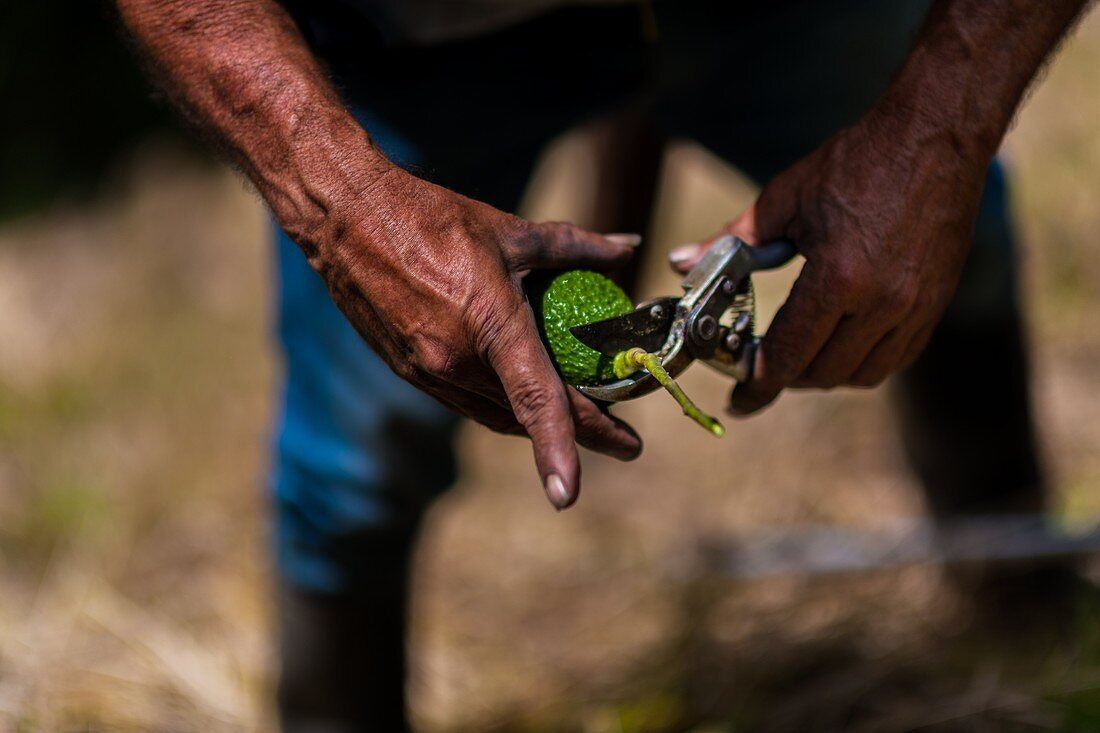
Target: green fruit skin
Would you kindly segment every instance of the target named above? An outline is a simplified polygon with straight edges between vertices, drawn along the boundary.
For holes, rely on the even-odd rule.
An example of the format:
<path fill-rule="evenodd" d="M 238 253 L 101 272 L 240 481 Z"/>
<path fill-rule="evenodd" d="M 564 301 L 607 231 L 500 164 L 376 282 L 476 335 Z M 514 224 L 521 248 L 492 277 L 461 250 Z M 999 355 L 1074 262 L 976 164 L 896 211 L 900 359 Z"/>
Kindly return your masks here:
<path fill-rule="evenodd" d="M 542 282 L 529 292 L 529 298 L 535 310 L 544 341 L 552 358 L 565 381 L 575 385 L 595 385 L 615 379 L 612 357 L 605 356 L 581 343 L 570 332 L 570 328 L 623 314 L 633 309 L 633 302 L 613 281 L 598 273 L 585 270 L 570 270 L 555 275 L 548 283 Z"/>

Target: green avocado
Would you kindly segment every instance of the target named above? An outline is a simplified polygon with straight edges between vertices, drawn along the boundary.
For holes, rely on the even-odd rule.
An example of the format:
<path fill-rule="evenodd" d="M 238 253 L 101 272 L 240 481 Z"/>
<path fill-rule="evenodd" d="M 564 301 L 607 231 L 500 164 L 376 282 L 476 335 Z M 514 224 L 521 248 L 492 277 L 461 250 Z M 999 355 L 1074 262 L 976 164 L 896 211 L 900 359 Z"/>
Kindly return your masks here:
<path fill-rule="evenodd" d="M 614 379 L 613 357 L 605 356 L 581 343 L 569 332 L 572 327 L 620 315 L 633 309 L 633 302 L 613 281 L 598 273 L 585 270 L 570 270 L 550 276 L 539 276 L 528 284 L 528 298 L 535 313 L 542 337 L 554 362 L 565 381 L 574 385 L 596 385 Z"/>

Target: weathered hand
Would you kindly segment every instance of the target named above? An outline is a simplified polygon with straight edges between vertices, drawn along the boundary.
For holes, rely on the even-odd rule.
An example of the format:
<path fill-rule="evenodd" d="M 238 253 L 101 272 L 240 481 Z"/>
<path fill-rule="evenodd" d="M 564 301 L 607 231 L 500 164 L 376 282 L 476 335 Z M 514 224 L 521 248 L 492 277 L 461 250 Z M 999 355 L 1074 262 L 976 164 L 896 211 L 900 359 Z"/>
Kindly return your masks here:
<path fill-rule="evenodd" d="M 556 505 L 565 506 L 576 498 L 578 466 L 573 430 L 582 442 L 625 458 L 638 453 L 637 437 L 561 384 L 538 340 L 518 283 L 526 270 L 543 266 L 612 265 L 627 257 L 627 243 L 562 225 L 533 225 L 412 178 L 389 165 L 348 110 L 285 5 L 274 0 L 117 0 L 121 17 L 166 91 L 246 174 L 328 283 L 334 297 L 354 324 L 397 371 L 446 403 L 500 430 L 525 430 L 533 439 L 540 473 Z M 938 0 L 904 64 L 879 104 L 899 111 L 891 125 L 872 115 L 772 182 L 756 205 L 730 227 L 752 241 L 784 234 L 799 243 L 809 262 L 758 355 L 756 383 L 735 391 L 734 404 L 743 411 L 763 406 L 788 384 L 871 383 L 914 358 L 949 298 L 963 260 L 984 169 L 1034 74 L 1085 5 L 1087 0 Z"/>
<path fill-rule="evenodd" d="M 897 123 L 872 113 L 769 182 L 753 205 L 725 229 L 752 244 L 788 236 L 807 260 L 788 298 L 773 321 L 756 355 L 753 381 L 736 386 L 731 396 L 730 411 L 747 415 L 768 405 L 787 387 L 831 388 L 839 385 L 874 386 L 918 357 L 952 296 L 969 248 L 988 159 L 965 154 L 949 137 L 915 137 L 897 129 Z M 696 263 L 707 244 L 681 248 L 670 256 L 675 268 L 684 272 Z"/>
<path fill-rule="evenodd" d="M 560 510 L 575 501 L 579 485 L 579 460 L 575 440 L 590 448 L 626 460 L 636 457 L 642 445 L 628 425 L 602 412 L 596 404 L 562 383 L 542 344 L 520 284 L 526 272 L 542 268 L 588 267 L 606 269 L 625 263 L 637 238 L 630 235 L 601 236 L 564 223 L 534 224 L 391 168 L 372 186 L 368 205 L 343 207 L 333 211 L 304 247 L 313 266 L 322 274 L 336 303 L 364 338 L 400 376 L 453 409 L 497 431 L 531 436 L 537 465 L 549 499 Z"/>

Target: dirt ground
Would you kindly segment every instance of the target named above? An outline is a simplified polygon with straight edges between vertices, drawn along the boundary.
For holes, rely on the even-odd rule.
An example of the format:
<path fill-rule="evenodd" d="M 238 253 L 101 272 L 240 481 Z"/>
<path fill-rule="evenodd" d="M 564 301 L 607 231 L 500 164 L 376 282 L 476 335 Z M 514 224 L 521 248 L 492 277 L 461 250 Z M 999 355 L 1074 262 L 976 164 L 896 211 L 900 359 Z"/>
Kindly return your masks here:
<path fill-rule="evenodd" d="M 789 394 L 759 418 L 728 423 L 726 439 L 716 441 L 684 420 L 671 400 L 656 396 L 617 409 L 645 437 L 647 452 L 632 465 L 586 454 L 584 494 L 577 508 L 558 515 L 544 502 L 526 443 L 467 425 L 460 436 L 462 480 L 432 513 L 419 555 L 412 641 L 412 707 L 423 731 L 910 730 L 1100 730 L 1100 639 L 1094 619 L 1083 618 L 1060 644 L 990 644 L 958 636 L 968 617 L 967 599 L 954 595 L 935 566 L 827 577 L 786 576 L 749 582 L 706 576 L 697 561 L 701 541 L 749 536 L 763 528 L 822 523 L 857 527 L 922 514 L 922 498 L 900 452 L 888 390 Z M 232 172 L 153 145 L 120 168 L 115 181 L 93 206 L 63 205 L 0 229 L 0 731 L 107 730 L 268 731 L 273 669 L 265 459 L 277 368 L 268 340 L 270 258 L 264 209 Z M 1005 146 L 1022 240 L 1037 412 L 1061 518 L 1070 525 L 1100 518 L 1100 248 L 1100 18 L 1092 15 L 1030 100 Z M 679 146 L 670 154 L 642 294 L 676 293 L 677 281 L 661 263 L 668 247 L 708 235 L 751 200 L 752 188 L 697 147 Z M 571 218 L 583 212 L 583 138 L 569 138 L 548 157 L 526 208 L 533 218 Z M 718 411 L 728 384 L 697 366 L 681 381 L 703 406 Z M 774 311 L 794 274 L 791 268 L 761 280 L 762 311 Z"/>

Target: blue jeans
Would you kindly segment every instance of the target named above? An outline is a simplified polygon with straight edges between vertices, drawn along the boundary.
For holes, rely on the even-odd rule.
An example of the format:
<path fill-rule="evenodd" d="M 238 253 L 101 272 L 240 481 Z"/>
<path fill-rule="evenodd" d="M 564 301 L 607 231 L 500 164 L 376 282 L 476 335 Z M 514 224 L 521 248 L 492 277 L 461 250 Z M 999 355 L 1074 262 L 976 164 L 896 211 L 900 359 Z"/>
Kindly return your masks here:
<path fill-rule="evenodd" d="M 644 111 L 665 136 L 695 140 L 761 183 L 806 154 L 834 132 L 857 119 L 889 82 L 926 10 L 926 0 L 805 0 L 769 10 L 764 3 L 674 0 L 657 4 L 661 39 L 654 45 L 643 40 L 636 6 L 563 10 L 489 37 L 423 49 L 385 48 L 367 43 L 345 45 L 322 31 L 312 33 L 319 51 L 331 60 L 338 81 L 376 143 L 397 163 L 431 180 L 505 210 L 514 210 L 539 153 L 551 138 L 572 126 L 628 103 Z M 368 581 L 375 536 L 413 526 L 426 505 L 455 479 L 451 443 L 456 417 L 397 377 L 364 343 L 332 303 L 323 284 L 285 234 L 276 233 L 279 275 L 279 339 L 285 358 L 285 378 L 273 469 L 279 570 L 287 584 L 312 591 L 346 592 Z M 1013 239 L 1008 221 L 1003 171 L 994 165 L 985 193 L 972 258 L 949 318 L 982 318 L 991 313 L 1015 313 Z"/>

